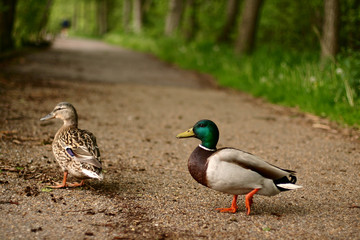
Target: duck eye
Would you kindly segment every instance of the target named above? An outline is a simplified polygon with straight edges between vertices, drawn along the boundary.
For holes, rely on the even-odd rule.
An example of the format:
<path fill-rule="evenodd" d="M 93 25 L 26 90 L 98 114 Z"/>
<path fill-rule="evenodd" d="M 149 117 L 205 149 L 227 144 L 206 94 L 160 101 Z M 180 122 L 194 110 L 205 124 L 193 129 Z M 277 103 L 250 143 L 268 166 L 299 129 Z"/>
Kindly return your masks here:
<path fill-rule="evenodd" d="M 201 123 L 200 125 L 199 123 L 199 127 L 205 127 L 205 124 Z"/>

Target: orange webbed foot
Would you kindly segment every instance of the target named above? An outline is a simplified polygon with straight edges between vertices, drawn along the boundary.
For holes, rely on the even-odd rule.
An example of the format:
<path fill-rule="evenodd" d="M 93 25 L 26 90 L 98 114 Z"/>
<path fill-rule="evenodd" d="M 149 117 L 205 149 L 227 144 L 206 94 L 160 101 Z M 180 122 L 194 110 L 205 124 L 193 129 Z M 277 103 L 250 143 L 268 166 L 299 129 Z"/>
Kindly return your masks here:
<path fill-rule="evenodd" d="M 48 188 L 57 189 L 64 188 L 68 187 L 68 184 L 65 184 L 61 183 L 63 184 L 58 183 L 54 183 L 57 185 L 53 186 L 45 186 Z"/>
<path fill-rule="evenodd" d="M 68 184 L 67 182 L 66 184 L 68 173 L 69 172 L 64 172 L 64 175 L 63 180 L 61 184 L 59 183 L 54 183 L 57 185 L 53 186 L 46 186 L 49 188 L 57 189 L 69 187 L 79 187 L 84 185 L 84 180 L 83 180 L 79 183 L 77 182 Z"/>
<path fill-rule="evenodd" d="M 64 188 L 68 186 L 66 182 L 67 180 L 68 172 L 65 171 L 64 173 L 63 180 L 61 184 L 59 183 L 54 183 L 57 185 L 53 186 L 48 186 L 46 187 L 56 189 L 63 188 Z"/>
<path fill-rule="evenodd" d="M 238 207 L 236 203 L 237 199 L 237 195 L 234 195 L 232 203 L 230 208 L 216 208 L 217 211 L 224 212 L 235 213 L 237 211 Z"/>
<path fill-rule="evenodd" d="M 80 187 L 84 185 L 84 181 L 83 179 L 80 183 L 76 182 L 74 183 L 68 184 L 68 187 Z"/>
<path fill-rule="evenodd" d="M 231 208 L 233 207 L 229 208 L 216 208 L 216 210 L 220 212 L 224 212 L 235 213 L 237 210 L 237 208 Z"/>
<path fill-rule="evenodd" d="M 61 183 L 54 183 L 57 185 L 53 186 L 46 186 L 49 188 L 58 189 L 62 188 L 75 187 L 80 187 L 84 185 L 84 180 L 82 180 L 79 184 L 78 182 L 72 183 L 67 183 L 63 184 L 65 183 L 59 184 Z"/>

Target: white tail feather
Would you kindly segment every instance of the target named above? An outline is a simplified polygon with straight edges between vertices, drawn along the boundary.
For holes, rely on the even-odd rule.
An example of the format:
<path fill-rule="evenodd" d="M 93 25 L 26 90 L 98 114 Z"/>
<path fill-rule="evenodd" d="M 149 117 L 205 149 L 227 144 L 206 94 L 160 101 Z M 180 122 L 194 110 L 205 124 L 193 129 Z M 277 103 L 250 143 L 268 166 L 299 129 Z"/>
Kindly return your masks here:
<path fill-rule="evenodd" d="M 286 189 L 291 190 L 293 190 L 298 189 L 303 187 L 301 186 L 290 183 L 285 183 L 283 184 L 276 184 L 276 186 Z"/>
<path fill-rule="evenodd" d="M 90 171 L 86 169 L 82 169 L 82 172 L 86 175 L 91 178 L 96 178 L 94 179 L 102 180 L 103 178 L 103 177 L 102 173 L 98 174 L 92 171 Z"/>

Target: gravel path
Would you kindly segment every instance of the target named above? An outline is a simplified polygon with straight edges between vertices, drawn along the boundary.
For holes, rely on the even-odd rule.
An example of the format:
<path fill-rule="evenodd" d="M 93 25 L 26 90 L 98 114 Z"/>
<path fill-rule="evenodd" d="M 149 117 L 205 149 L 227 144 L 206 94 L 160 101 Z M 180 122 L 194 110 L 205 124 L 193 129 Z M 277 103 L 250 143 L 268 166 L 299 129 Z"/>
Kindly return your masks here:
<path fill-rule="evenodd" d="M 153 57 L 90 40 L 70 39 L 59 39 L 51 49 L 29 54 L 0 64 L 0 177 L 0 239 L 360 239 L 360 154 L 358 137 L 354 130 L 338 128 L 325 120 L 290 109 L 276 106 L 234 91 L 215 89 L 210 77 L 181 70 L 159 61 Z M 278 166 L 297 171 L 298 183 L 303 189 L 282 193 L 273 197 L 255 196 L 251 216 L 245 216 L 244 196 L 238 199 L 239 210 L 236 214 L 218 213 L 214 208 L 231 206 L 232 196 L 219 193 L 198 184 L 191 177 L 187 170 L 187 158 L 200 141 L 193 139 L 177 140 L 175 135 L 191 127 L 198 119 L 209 118 L 216 122 L 220 130 L 219 147 L 232 146 L 251 152 Z M 51 153 L 51 140 L 61 124 L 58 120 L 43 123 L 38 120 L 51 111 L 60 100 L 73 103 L 79 114 L 79 127 L 93 132 L 97 137 L 102 156 L 106 176 L 103 182 L 92 180 L 83 188 L 46 191 L 45 186 L 62 179 L 62 174 Z"/>

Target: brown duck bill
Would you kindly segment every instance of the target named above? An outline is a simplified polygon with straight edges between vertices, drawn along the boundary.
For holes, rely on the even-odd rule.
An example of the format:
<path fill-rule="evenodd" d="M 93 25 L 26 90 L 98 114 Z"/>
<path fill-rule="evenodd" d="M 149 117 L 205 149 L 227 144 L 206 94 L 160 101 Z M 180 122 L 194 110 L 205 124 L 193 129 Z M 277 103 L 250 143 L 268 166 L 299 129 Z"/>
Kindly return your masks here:
<path fill-rule="evenodd" d="M 55 118 L 55 116 L 52 112 L 47 115 L 41 118 L 40 121 L 43 121 Z"/>

